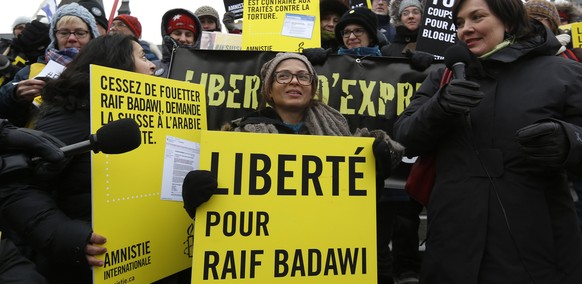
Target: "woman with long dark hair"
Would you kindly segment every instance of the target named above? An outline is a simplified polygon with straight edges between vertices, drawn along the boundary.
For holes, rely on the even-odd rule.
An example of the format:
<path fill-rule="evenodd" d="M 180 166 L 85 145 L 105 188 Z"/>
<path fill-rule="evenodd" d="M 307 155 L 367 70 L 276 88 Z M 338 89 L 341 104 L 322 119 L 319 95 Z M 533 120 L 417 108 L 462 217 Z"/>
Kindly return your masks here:
<path fill-rule="evenodd" d="M 91 226 L 91 160 L 90 152 L 73 156 L 55 177 L 41 182 L 30 177 L 26 177 L 10 186 L 12 194 L 8 198 L 15 200 L 1 210 L 2 216 L 8 220 L 10 225 L 33 249 L 35 261 L 39 269 L 51 283 L 92 283 L 91 266 L 102 266 L 103 262 L 94 256 L 105 253 L 105 237 L 93 232 Z M 154 64 L 148 61 L 142 48 L 135 37 L 117 34 L 98 37 L 89 42 L 70 63 L 58 79 L 48 80 L 42 94 L 43 101 L 36 129 L 51 134 L 67 145 L 88 140 L 91 133 L 90 126 L 90 65 L 95 64 L 107 67 L 153 75 L 155 68 Z"/>

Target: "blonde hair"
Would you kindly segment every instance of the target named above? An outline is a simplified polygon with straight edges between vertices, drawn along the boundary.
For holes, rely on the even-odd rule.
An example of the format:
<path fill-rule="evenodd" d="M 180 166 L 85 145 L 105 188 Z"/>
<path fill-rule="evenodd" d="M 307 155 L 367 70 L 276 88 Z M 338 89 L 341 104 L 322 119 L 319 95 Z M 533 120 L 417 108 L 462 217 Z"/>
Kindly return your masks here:
<path fill-rule="evenodd" d="M 72 24 L 80 24 L 80 23 L 84 24 L 88 31 L 91 33 L 91 31 L 89 25 L 80 18 L 75 16 L 68 15 L 64 15 L 66 16 L 61 17 L 57 23 L 57 29 L 65 25 Z"/>

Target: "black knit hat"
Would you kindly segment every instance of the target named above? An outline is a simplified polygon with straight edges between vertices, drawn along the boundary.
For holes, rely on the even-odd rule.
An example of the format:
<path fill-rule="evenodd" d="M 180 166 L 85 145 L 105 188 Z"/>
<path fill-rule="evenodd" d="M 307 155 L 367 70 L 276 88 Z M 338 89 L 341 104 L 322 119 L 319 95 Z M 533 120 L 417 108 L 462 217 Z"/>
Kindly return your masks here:
<path fill-rule="evenodd" d="M 368 33 L 371 40 L 371 45 L 379 43 L 378 34 L 378 24 L 376 16 L 371 10 L 365 7 L 357 7 L 350 10 L 343 15 L 340 19 L 338 23 L 335 28 L 335 36 L 337 41 L 341 46 L 345 47 L 341 33 L 347 25 L 352 24 L 357 24 L 362 26 Z"/>
<path fill-rule="evenodd" d="M 107 32 L 108 30 L 108 20 L 105 15 L 105 12 L 102 6 L 97 2 L 93 0 L 82 0 L 78 2 L 78 4 L 86 8 L 94 17 L 97 24 L 104 28 Z"/>
<path fill-rule="evenodd" d="M 327 13 L 332 13 L 338 15 L 338 17 L 341 17 L 344 13 L 348 11 L 349 8 L 345 5 L 343 1 L 339 0 L 321 0 L 320 3 L 320 16 L 322 17 Z"/>

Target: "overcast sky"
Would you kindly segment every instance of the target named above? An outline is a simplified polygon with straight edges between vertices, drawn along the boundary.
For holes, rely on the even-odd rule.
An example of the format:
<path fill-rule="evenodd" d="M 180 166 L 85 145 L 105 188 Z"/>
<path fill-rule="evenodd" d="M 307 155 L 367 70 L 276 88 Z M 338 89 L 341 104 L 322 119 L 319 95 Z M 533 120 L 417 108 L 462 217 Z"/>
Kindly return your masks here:
<path fill-rule="evenodd" d="M 187 9 L 193 12 L 200 6 L 208 5 L 214 7 L 218 12 L 221 18 L 225 11 L 223 1 L 217 0 L 192 0 L 188 1 L 180 0 L 129 0 L 131 15 L 139 18 L 142 28 L 142 39 L 158 44 L 161 44 L 161 31 L 160 29 L 162 16 L 167 10 L 175 8 L 182 8 Z M 35 12 L 44 0 L 2 0 L 2 9 L 0 9 L 0 33 L 12 33 L 11 26 L 13 22 L 17 17 L 22 16 L 32 17 Z M 103 0 L 105 12 L 108 19 L 115 0 Z M 119 0 L 119 5 L 121 5 L 122 0 Z M 38 14 L 45 14 L 42 11 Z M 57 0 L 57 5 L 60 1 L 61 0 Z"/>

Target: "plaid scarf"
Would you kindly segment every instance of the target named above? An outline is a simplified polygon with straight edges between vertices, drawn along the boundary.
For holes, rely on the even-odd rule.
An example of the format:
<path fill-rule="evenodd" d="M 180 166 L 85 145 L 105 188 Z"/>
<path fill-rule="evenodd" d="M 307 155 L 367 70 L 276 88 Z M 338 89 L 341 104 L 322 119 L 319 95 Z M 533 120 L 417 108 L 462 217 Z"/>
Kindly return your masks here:
<path fill-rule="evenodd" d="M 77 48 L 66 48 L 63 50 L 58 50 L 54 48 L 48 48 L 46 54 L 46 59 L 47 63 L 50 60 L 54 61 L 64 66 L 66 66 L 75 58 L 79 51 L 79 49 Z"/>

